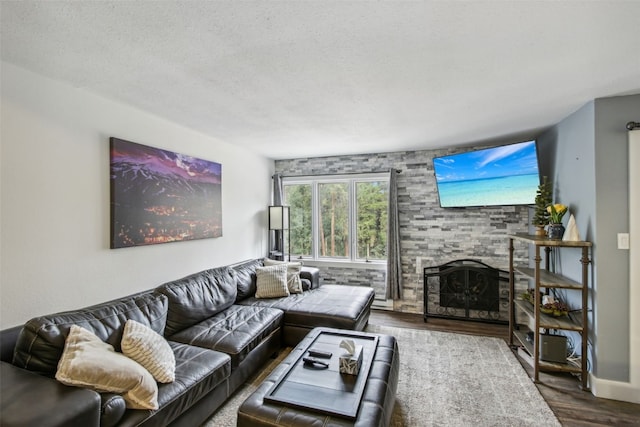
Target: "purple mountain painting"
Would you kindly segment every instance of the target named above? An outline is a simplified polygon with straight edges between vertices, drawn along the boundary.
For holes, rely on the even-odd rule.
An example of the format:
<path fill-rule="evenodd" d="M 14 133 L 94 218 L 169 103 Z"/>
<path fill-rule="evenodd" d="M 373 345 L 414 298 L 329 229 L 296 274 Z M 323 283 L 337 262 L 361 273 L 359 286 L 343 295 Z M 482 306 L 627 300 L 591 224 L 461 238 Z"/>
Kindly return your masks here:
<path fill-rule="evenodd" d="M 222 236 L 221 184 L 222 179 L 221 164 L 200 159 L 111 137 L 110 142 L 111 209 L 111 248 L 117 248 L 218 237 Z"/>

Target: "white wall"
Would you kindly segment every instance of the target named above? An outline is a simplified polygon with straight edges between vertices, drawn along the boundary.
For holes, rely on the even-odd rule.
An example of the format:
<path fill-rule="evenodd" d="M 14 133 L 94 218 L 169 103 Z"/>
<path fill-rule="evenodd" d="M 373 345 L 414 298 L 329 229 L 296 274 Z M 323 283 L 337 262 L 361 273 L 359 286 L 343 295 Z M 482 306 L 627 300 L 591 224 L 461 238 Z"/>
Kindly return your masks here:
<path fill-rule="evenodd" d="M 0 213 L 1 258 L 0 281 L 0 328 L 21 324 L 34 316 L 85 306 L 141 291 L 200 270 L 264 255 L 267 247 L 266 208 L 270 201 L 271 178 L 274 168 L 273 161 L 146 113 L 59 82 L 45 78 L 3 62 L 1 72 L 2 85 L 0 167 L 1 184 Z M 116 137 L 221 163 L 222 169 L 223 237 L 219 238 L 113 250 L 109 249 L 110 210 L 109 163 L 109 136 Z"/>

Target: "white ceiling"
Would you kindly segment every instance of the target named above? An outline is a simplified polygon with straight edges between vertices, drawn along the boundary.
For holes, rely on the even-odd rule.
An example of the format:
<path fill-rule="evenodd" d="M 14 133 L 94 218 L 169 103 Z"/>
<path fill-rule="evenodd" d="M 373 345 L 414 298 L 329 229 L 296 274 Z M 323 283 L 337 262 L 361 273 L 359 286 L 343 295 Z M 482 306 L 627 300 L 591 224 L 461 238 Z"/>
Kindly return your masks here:
<path fill-rule="evenodd" d="M 640 92 L 640 1 L 230 1 L 1 1 L 1 48 L 2 60 L 141 109 L 227 142 L 242 145 L 274 159 L 441 148 L 528 133 L 553 125 L 592 99 Z M 627 120 L 640 120 L 638 111 Z"/>

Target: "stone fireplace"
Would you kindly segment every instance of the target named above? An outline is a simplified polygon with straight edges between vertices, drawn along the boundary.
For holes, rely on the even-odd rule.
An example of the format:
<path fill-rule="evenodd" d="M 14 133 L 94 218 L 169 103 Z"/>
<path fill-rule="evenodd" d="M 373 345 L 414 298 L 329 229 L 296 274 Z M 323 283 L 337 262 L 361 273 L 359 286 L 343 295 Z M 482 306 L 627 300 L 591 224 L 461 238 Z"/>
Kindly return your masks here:
<path fill-rule="evenodd" d="M 424 318 L 426 322 L 429 317 L 450 318 L 497 323 L 508 323 L 509 315 L 509 272 L 489 266 L 479 261 L 470 259 L 461 259 L 437 266 L 424 268 Z"/>

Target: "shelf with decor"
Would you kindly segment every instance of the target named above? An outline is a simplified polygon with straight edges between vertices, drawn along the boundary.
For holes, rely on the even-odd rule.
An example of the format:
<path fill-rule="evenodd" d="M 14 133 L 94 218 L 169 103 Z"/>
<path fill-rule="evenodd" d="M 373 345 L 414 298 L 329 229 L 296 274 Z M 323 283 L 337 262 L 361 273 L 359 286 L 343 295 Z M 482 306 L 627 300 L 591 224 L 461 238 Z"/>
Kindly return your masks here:
<path fill-rule="evenodd" d="M 587 241 L 571 241 L 553 240 L 543 236 L 516 233 L 509 235 L 509 261 L 510 317 L 509 328 L 510 344 L 519 346 L 530 355 L 529 359 L 534 369 L 534 380 L 539 381 L 539 372 L 568 372 L 580 374 L 583 389 L 588 389 L 587 353 L 588 335 L 588 266 L 590 262 L 589 253 L 592 243 Z M 581 338 L 581 357 L 577 364 L 570 361 L 563 363 L 541 360 L 541 341 L 549 336 L 547 332 L 552 330 L 571 331 L 577 332 Z M 582 277 L 581 281 L 576 281 L 550 271 L 550 253 L 553 248 L 575 248 L 581 250 Z M 561 316 L 541 312 L 542 297 L 555 288 L 580 293 L 581 306 Z M 514 242 L 520 242 L 534 247 L 534 267 L 514 265 Z M 515 294 L 515 278 L 517 274 L 533 280 L 533 301 L 524 300 Z M 524 324 L 516 322 L 516 308 L 528 319 L 528 323 Z M 544 269 L 542 265 L 541 248 L 545 250 Z"/>
<path fill-rule="evenodd" d="M 552 329 L 569 330 L 578 332 L 582 332 L 583 330 L 581 319 L 576 319 L 568 315 L 559 317 L 539 312 L 540 320 L 540 327 L 546 329 Z M 514 300 L 515 305 L 532 318 L 536 315 L 533 304 L 526 301 L 518 300 Z"/>

